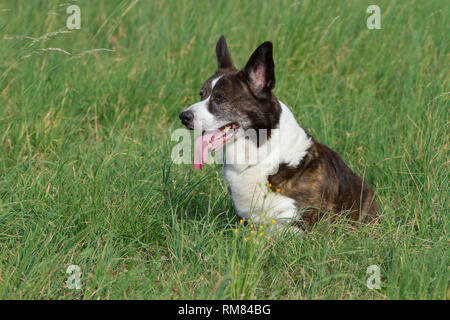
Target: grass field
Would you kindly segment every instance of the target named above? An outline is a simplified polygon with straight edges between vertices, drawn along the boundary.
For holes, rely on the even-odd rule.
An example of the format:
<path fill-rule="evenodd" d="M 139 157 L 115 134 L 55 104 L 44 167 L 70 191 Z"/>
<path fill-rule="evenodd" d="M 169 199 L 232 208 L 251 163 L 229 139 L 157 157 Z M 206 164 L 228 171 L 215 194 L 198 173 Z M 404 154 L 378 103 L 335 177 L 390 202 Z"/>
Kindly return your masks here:
<path fill-rule="evenodd" d="M 0 299 L 448 299 L 450 274 L 448 177 L 449 171 L 449 106 L 450 96 L 449 7 L 447 1 L 164 1 L 75 1 L 81 10 L 81 29 L 69 31 L 66 27 L 68 1 L 0 1 Z M 200 85 L 216 70 L 215 42 L 224 33 L 237 66 L 242 68 L 255 47 L 265 40 L 273 41 L 277 83 L 274 93 L 292 109 L 301 126 L 309 130 L 314 137 L 339 152 L 350 167 L 375 187 L 383 216 L 378 226 L 361 226 L 352 232 L 348 225 L 320 226 L 300 237 L 253 234 L 251 226 L 239 225 L 218 165 L 208 165 L 201 173 L 188 165 L 173 165 L 169 154 L 177 142 L 169 140 L 172 132 L 181 126 L 177 113 L 198 100 Z M 381 30 L 366 29 L 367 5 L 376 3 L 381 9 Z M 66 288 L 66 268 L 72 264 L 81 267 L 81 290 Z M 381 290 L 368 290 L 366 268 L 375 264 L 381 269 Z"/>

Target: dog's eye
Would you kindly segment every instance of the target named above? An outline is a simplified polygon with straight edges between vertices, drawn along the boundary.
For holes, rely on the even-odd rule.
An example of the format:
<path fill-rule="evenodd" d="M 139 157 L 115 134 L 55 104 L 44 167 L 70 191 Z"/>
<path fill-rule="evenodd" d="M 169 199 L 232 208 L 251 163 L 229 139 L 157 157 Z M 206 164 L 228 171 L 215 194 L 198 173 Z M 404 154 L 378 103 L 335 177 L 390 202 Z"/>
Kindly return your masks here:
<path fill-rule="evenodd" d="M 204 93 L 202 89 L 199 93 L 201 99 L 203 99 L 204 95 Z"/>
<path fill-rule="evenodd" d="M 228 100 L 224 97 L 220 95 L 215 95 L 213 99 L 214 103 L 219 104 L 221 104 L 227 101 Z"/>

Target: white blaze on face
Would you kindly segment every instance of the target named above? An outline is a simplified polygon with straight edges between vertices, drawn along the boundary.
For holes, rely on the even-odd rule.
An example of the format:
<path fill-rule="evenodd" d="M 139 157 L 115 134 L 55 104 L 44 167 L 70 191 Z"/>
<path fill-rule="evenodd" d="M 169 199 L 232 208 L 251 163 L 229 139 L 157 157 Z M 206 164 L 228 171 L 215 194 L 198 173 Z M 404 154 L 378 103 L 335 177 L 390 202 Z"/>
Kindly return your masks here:
<path fill-rule="evenodd" d="M 192 112 L 194 116 L 194 129 L 199 130 L 204 130 L 208 131 L 217 129 L 227 124 L 225 122 L 217 120 L 215 116 L 208 110 L 208 106 L 211 96 L 211 95 L 204 100 L 199 102 L 192 105 L 185 110 Z M 220 76 L 212 80 L 212 85 L 211 92 L 217 82 L 222 76 Z"/>
<path fill-rule="evenodd" d="M 222 76 L 220 76 L 218 77 L 213 80 L 212 81 L 212 89 L 213 89 L 217 82 Z"/>

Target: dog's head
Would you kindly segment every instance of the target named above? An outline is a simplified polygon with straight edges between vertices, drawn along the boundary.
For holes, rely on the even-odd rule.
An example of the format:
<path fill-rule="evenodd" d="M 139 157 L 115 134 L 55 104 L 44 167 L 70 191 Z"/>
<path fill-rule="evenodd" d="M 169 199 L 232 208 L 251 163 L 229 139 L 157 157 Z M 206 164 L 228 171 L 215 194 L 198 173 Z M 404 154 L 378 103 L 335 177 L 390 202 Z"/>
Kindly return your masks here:
<path fill-rule="evenodd" d="M 281 107 L 277 99 L 272 93 L 275 83 L 274 65 L 272 53 L 273 49 L 271 42 L 264 42 L 255 50 L 242 70 L 236 69 L 228 50 L 225 38 L 221 36 L 216 45 L 216 53 L 218 65 L 216 72 L 204 83 L 200 91 L 200 102 L 194 104 L 182 112 L 179 116 L 183 124 L 190 129 L 202 130 L 202 134 L 196 141 L 194 151 L 194 167 L 199 170 L 206 161 L 209 152 L 223 145 L 233 139 L 244 137 L 248 140 L 248 135 L 253 136 L 250 140 L 258 145 L 270 136 L 271 132 L 278 124 L 281 111 Z M 261 130 L 263 130 L 265 139 L 260 138 Z"/>
<path fill-rule="evenodd" d="M 224 131 L 230 128 L 237 129 L 272 129 L 277 126 L 280 112 L 280 105 L 272 93 L 275 83 L 274 65 L 272 53 L 272 42 L 264 42 L 252 54 L 245 67 L 241 70 L 236 69 L 229 52 L 225 38 L 221 36 L 216 45 L 216 51 L 218 66 L 217 70 L 203 85 L 200 91 L 200 100 L 179 114 L 183 124 L 190 129 L 197 129 L 205 131 Z"/>

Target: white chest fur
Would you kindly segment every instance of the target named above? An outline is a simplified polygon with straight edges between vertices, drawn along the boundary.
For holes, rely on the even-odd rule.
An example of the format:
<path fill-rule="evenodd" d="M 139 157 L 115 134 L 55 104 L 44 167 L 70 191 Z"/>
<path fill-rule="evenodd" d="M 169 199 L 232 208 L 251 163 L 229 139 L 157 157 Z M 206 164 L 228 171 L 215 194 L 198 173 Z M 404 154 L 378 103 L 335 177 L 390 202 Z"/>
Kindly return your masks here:
<path fill-rule="evenodd" d="M 305 132 L 297 123 L 291 112 L 284 104 L 280 102 L 282 108 L 278 130 L 274 130 L 271 136 L 270 152 L 262 149 L 267 148 L 267 144 L 259 148 L 254 145 L 250 147 L 249 153 L 256 152 L 260 155 L 256 164 L 252 165 L 244 163 L 236 164 L 225 164 L 224 171 L 224 176 L 231 190 L 231 196 L 239 216 L 257 223 L 269 223 L 272 219 L 281 224 L 287 223 L 293 219 L 297 218 L 298 212 L 293 199 L 272 191 L 268 187 L 268 176 L 276 172 L 280 163 L 284 163 L 294 166 L 298 164 L 306 154 L 308 149 L 311 145 L 311 141 L 308 137 Z M 226 153 L 227 159 L 235 159 L 236 155 L 232 151 L 237 149 L 227 148 Z"/>

